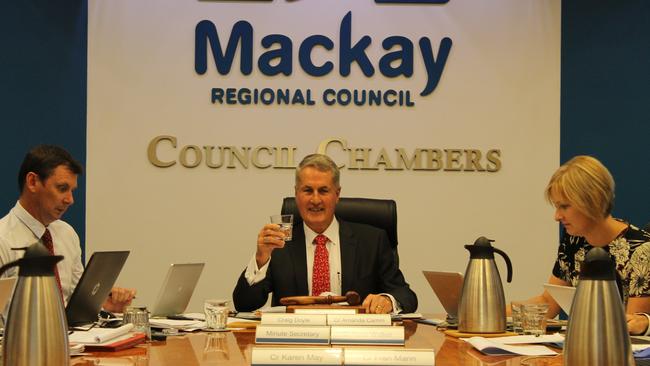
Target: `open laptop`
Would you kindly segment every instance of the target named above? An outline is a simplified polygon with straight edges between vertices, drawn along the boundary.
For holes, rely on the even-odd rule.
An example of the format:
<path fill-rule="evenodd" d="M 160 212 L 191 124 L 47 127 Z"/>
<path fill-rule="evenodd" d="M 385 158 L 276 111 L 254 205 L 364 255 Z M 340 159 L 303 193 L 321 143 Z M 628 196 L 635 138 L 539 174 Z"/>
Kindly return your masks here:
<path fill-rule="evenodd" d="M 68 301 L 66 308 L 66 315 L 69 326 L 79 326 L 92 323 L 97 321 L 99 312 L 103 303 L 105 302 L 130 252 L 128 251 L 103 251 L 93 253 L 78 283 Z"/>
<path fill-rule="evenodd" d="M 152 310 L 152 316 L 172 316 L 182 314 L 187 307 L 203 269 L 205 263 L 186 263 L 184 264 L 171 264 L 164 281 L 156 302 Z"/>
<path fill-rule="evenodd" d="M 464 279 L 462 274 L 457 272 L 422 271 L 424 275 L 443 307 L 447 313 L 447 318 L 446 320 L 449 326 L 454 326 L 458 324 L 458 310 Z"/>

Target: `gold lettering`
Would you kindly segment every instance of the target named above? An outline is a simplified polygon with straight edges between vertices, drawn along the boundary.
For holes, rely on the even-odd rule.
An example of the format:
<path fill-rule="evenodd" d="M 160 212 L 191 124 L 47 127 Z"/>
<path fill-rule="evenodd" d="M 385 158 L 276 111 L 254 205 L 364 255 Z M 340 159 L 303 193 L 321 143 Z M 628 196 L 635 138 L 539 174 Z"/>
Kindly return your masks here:
<path fill-rule="evenodd" d="M 203 147 L 205 151 L 205 162 L 207 167 L 215 169 L 220 168 L 223 166 L 224 158 L 224 151 L 221 147 L 217 147 L 218 152 L 219 150 L 220 159 L 218 163 L 215 163 L 212 161 L 213 151 L 215 148 L 215 146 L 203 146 Z"/>
<path fill-rule="evenodd" d="M 462 155 L 462 150 L 456 149 L 445 149 L 446 158 L 446 162 L 444 170 L 447 171 L 459 171 L 464 167 L 460 163 L 460 159 Z"/>
<path fill-rule="evenodd" d="M 376 171 L 377 170 L 379 165 L 384 165 L 384 169 L 387 170 L 400 170 L 394 168 L 390 159 L 387 152 L 386 152 L 385 148 L 382 148 L 377 159 L 373 167 Z"/>
<path fill-rule="evenodd" d="M 327 155 L 331 157 L 332 157 L 332 154 L 328 153 L 328 149 L 330 144 L 338 143 L 341 147 L 341 150 L 345 151 L 348 150 L 347 145 L 347 141 L 343 139 L 330 138 L 330 139 L 325 140 L 320 143 L 317 149 L 317 153 Z M 343 164 L 342 164 L 337 166 L 339 167 L 337 168 L 341 169 L 345 167 L 347 165 Z"/>
<path fill-rule="evenodd" d="M 403 148 L 399 148 L 394 150 L 396 150 L 398 154 L 397 169 L 402 170 L 405 166 L 407 170 L 411 170 L 415 161 L 416 167 L 415 165 L 416 171 L 420 166 L 420 156 L 421 150 L 416 148 L 413 158 L 409 159 L 408 155 Z"/>
<path fill-rule="evenodd" d="M 295 160 L 295 152 L 298 148 L 291 146 L 287 147 L 280 147 L 282 148 L 274 147 L 275 154 L 275 158 L 274 169 L 295 169 L 297 166 Z"/>
<path fill-rule="evenodd" d="M 416 149 L 420 152 L 426 152 L 426 166 L 422 167 L 419 158 L 416 162 L 416 168 L 413 170 L 419 170 L 436 171 L 440 170 L 443 166 L 442 161 L 442 151 L 438 149 Z"/>
<path fill-rule="evenodd" d="M 349 150 L 349 161 L 350 165 L 348 169 L 376 170 L 378 168 L 371 168 L 369 165 L 369 157 L 371 148 L 357 148 Z M 359 161 L 361 164 L 360 168 L 358 165 Z"/>
<path fill-rule="evenodd" d="M 488 172 L 496 172 L 500 170 L 502 165 L 500 157 L 502 152 L 498 149 L 492 149 L 487 152 L 487 161 L 493 165 L 488 164 L 487 169 Z"/>
<path fill-rule="evenodd" d="M 480 150 L 472 149 L 467 149 L 464 151 L 466 155 L 466 163 L 464 171 L 485 171 L 485 169 L 481 166 L 480 161 L 482 154 Z"/>
<path fill-rule="evenodd" d="M 162 135 L 156 137 L 151 140 L 148 146 L 147 151 L 148 160 L 155 166 L 164 168 L 165 167 L 169 167 L 175 165 L 177 161 L 163 161 L 158 158 L 157 152 L 157 148 L 158 144 L 162 141 L 167 141 L 171 142 L 172 147 L 176 149 L 177 143 L 177 138 L 172 136 L 166 135 Z"/>
<path fill-rule="evenodd" d="M 201 151 L 199 147 L 195 145 L 187 145 L 182 148 L 179 155 L 179 160 L 182 166 L 189 168 L 195 168 L 201 163 L 202 157 Z M 194 162 L 191 164 L 188 160 L 188 150 L 192 150 L 194 154 Z"/>
<path fill-rule="evenodd" d="M 266 147 L 262 146 L 263 147 L 258 147 L 253 150 L 252 159 L 251 161 L 253 165 L 254 166 L 261 169 L 269 168 L 271 165 L 271 163 L 262 164 L 259 160 L 259 154 L 262 150 L 266 151 L 269 156 L 272 155 L 270 147 Z"/>
<path fill-rule="evenodd" d="M 247 169 L 249 165 L 249 158 L 251 147 L 242 147 L 242 151 L 238 150 L 235 146 L 231 146 L 227 148 L 230 152 L 230 156 L 229 163 L 227 168 L 231 169 L 236 167 L 234 163 L 235 158 L 241 165 L 241 166 Z"/>

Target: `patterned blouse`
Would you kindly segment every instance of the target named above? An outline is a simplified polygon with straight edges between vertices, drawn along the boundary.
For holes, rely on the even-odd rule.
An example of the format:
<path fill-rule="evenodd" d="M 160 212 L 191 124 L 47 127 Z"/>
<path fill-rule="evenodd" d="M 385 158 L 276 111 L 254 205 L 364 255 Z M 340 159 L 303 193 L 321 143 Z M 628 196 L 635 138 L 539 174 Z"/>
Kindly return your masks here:
<path fill-rule="evenodd" d="M 626 305 L 629 297 L 635 297 L 650 296 L 650 234 L 630 224 L 625 232 L 603 248 L 614 258 L 618 274 L 622 280 L 624 302 Z M 565 232 L 559 245 L 557 258 L 552 272 L 554 276 L 567 282 L 576 288 L 578 283 L 581 265 L 584 261 L 586 253 L 593 247 L 582 237 L 572 236 Z"/>

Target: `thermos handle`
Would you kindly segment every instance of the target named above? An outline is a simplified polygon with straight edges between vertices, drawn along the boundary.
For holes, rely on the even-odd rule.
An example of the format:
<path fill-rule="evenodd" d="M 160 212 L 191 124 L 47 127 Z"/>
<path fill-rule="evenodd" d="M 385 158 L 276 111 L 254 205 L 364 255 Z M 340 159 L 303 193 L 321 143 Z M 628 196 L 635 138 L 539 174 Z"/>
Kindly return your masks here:
<path fill-rule="evenodd" d="M 499 249 L 495 247 L 492 249 L 503 257 L 506 263 L 507 267 L 507 281 L 509 284 L 512 280 L 512 265 L 510 260 L 506 253 Z"/>
<path fill-rule="evenodd" d="M 0 268 L 0 275 L 1 275 L 7 270 L 20 264 L 22 262 L 19 260 L 17 260 L 6 264 L 1 267 Z"/>

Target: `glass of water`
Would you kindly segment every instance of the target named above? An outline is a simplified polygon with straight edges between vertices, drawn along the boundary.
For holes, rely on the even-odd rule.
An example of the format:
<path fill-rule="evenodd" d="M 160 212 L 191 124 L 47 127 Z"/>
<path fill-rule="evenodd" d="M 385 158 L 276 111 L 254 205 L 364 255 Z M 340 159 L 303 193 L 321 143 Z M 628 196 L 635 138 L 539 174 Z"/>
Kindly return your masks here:
<path fill-rule="evenodd" d="M 140 332 L 145 333 L 147 339 L 151 339 L 151 330 L 149 320 L 149 313 L 146 307 L 142 306 L 130 306 L 125 309 L 123 316 L 123 323 L 126 324 L 131 323 L 134 325 L 133 332 Z"/>
<path fill-rule="evenodd" d="M 533 304 L 522 304 L 522 325 L 524 334 L 539 336 L 546 333 L 546 315 L 549 306 L 545 303 L 537 303 Z"/>
<path fill-rule="evenodd" d="M 280 230 L 285 233 L 286 237 L 285 236 L 285 241 L 291 241 L 292 239 L 293 214 L 288 214 L 286 215 L 273 215 L 270 217 L 271 223 L 276 224 L 280 226 Z"/>
<path fill-rule="evenodd" d="M 206 329 L 217 330 L 221 330 L 226 328 L 229 311 L 228 301 L 219 299 L 212 299 L 204 301 L 204 309 L 206 325 Z"/>

